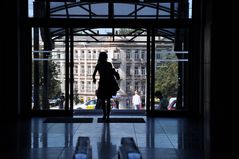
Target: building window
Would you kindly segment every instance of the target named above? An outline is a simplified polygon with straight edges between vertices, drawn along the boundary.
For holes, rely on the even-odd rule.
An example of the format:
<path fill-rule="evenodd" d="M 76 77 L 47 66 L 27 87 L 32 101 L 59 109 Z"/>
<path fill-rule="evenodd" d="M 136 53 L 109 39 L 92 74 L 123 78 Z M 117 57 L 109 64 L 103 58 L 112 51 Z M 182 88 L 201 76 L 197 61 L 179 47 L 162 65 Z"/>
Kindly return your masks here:
<path fill-rule="evenodd" d="M 141 90 L 143 93 L 144 95 L 145 93 L 145 83 L 143 81 L 141 84 Z"/>
<path fill-rule="evenodd" d="M 84 75 L 85 74 L 85 70 L 84 66 L 81 66 L 81 70 L 80 71 L 81 75 Z"/>
<path fill-rule="evenodd" d="M 81 91 L 84 91 L 85 88 L 84 83 L 85 85 L 84 81 L 81 81 L 81 86 L 80 87 Z"/>
<path fill-rule="evenodd" d="M 139 69 L 136 65 L 135 70 L 135 75 L 139 75 Z"/>
<path fill-rule="evenodd" d="M 127 82 L 126 85 L 126 92 L 129 93 L 130 91 L 130 82 Z"/>
<path fill-rule="evenodd" d="M 96 59 L 97 58 L 96 55 L 96 51 L 94 49 L 93 53 L 93 57 L 91 58 Z"/>
<path fill-rule="evenodd" d="M 78 81 L 74 81 L 74 87 L 78 94 Z"/>
<path fill-rule="evenodd" d="M 78 74 L 78 66 L 76 65 L 75 64 L 74 69 L 75 74 Z"/>
<path fill-rule="evenodd" d="M 91 92 L 91 81 L 87 81 L 87 86 L 86 87 L 88 92 Z"/>
<path fill-rule="evenodd" d="M 145 67 L 141 67 L 141 75 L 145 75 L 146 74 Z"/>
<path fill-rule="evenodd" d="M 135 55 L 134 53 L 135 57 L 134 55 L 135 60 L 139 60 L 139 50 L 135 50 Z"/>
<path fill-rule="evenodd" d="M 141 57 L 144 61 L 145 57 L 145 50 L 142 50 L 141 53 Z"/>
<path fill-rule="evenodd" d="M 87 66 L 87 75 L 91 75 L 91 66 Z"/>
<path fill-rule="evenodd" d="M 92 51 L 88 50 L 87 57 L 87 59 L 91 59 L 91 52 Z"/>
<path fill-rule="evenodd" d="M 131 56 L 130 55 L 130 50 L 126 50 L 126 60 L 130 60 Z"/>
<path fill-rule="evenodd" d="M 83 49 L 81 52 L 80 59 L 84 60 L 85 58 L 85 54 Z"/>
<path fill-rule="evenodd" d="M 78 52 L 79 51 L 75 50 L 75 59 L 78 59 Z"/>
<path fill-rule="evenodd" d="M 127 65 L 126 68 L 126 76 L 130 76 L 130 65 Z"/>
<path fill-rule="evenodd" d="M 139 83 L 137 82 L 135 82 L 135 90 L 140 91 L 139 88 Z"/>

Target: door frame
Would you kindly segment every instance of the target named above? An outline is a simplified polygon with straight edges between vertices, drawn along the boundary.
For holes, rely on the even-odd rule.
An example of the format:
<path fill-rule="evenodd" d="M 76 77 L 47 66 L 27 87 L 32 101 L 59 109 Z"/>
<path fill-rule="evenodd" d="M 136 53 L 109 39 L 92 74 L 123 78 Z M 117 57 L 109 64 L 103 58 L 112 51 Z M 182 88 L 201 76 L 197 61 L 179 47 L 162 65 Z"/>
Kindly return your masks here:
<path fill-rule="evenodd" d="M 191 21 L 190 19 L 184 20 L 179 20 L 175 19 L 174 21 L 170 20 L 159 19 L 151 20 L 134 19 L 135 23 L 128 23 L 128 20 L 120 19 L 98 19 L 94 20 L 88 19 L 79 20 L 73 19 L 52 19 L 46 23 L 46 19 L 40 19 L 28 18 L 28 25 L 30 30 L 33 27 L 61 27 L 65 28 L 68 41 L 66 44 L 66 65 L 70 68 L 69 72 L 66 72 L 66 77 L 69 77 L 69 73 L 71 75 L 70 78 L 66 78 L 65 83 L 69 83 L 71 85 L 66 84 L 66 91 L 70 92 L 70 96 L 67 92 L 66 95 L 66 110 L 60 110 L 62 111 L 55 110 L 51 110 L 31 111 L 30 113 L 34 115 L 44 114 L 43 115 L 49 114 L 54 115 L 54 114 L 59 115 L 68 115 L 73 116 L 73 79 L 74 75 L 73 68 L 73 56 L 74 44 L 69 42 L 69 39 L 71 39 L 70 41 L 74 41 L 73 38 L 73 28 L 77 27 L 104 28 L 146 28 L 148 33 L 147 34 L 147 68 L 151 68 L 147 70 L 147 96 L 146 115 L 153 116 L 151 115 L 163 114 L 160 112 L 158 112 L 151 108 L 150 109 L 151 105 L 154 105 L 154 82 L 155 84 L 154 78 L 150 78 L 150 75 L 155 76 L 154 71 L 154 60 L 151 60 L 151 64 L 149 59 L 154 59 L 155 55 L 155 28 L 160 28 L 157 25 L 161 28 L 167 27 L 170 28 L 186 27 L 190 27 Z M 152 52 L 150 56 L 150 51 Z"/>

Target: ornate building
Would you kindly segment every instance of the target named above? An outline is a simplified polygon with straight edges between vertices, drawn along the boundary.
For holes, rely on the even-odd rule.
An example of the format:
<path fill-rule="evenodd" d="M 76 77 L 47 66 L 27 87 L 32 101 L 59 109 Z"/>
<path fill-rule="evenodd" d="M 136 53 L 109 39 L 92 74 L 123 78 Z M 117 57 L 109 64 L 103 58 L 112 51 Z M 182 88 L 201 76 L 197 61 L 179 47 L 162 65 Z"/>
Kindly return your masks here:
<path fill-rule="evenodd" d="M 142 99 L 143 107 L 146 101 L 147 81 L 147 69 L 146 63 L 147 65 L 146 43 L 140 43 L 134 42 L 130 43 L 120 41 L 122 42 L 114 43 L 107 42 L 105 43 L 100 42 L 98 43 L 93 43 L 79 42 L 74 44 L 74 65 L 73 69 L 74 75 L 74 93 L 77 93 L 81 101 L 87 101 L 96 98 L 95 93 L 96 88 L 97 90 L 97 84 L 92 83 L 92 75 L 95 67 L 97 63 L 99 53 L 102 51 L 106 51 L 108 54 L 108 61 L 112 63 L 114 68 L 119 72 L 121 78 L 118 82 L 120 89 L 117 94 L 118 95 L 114 98 L 118 98 L 120 102 L 120 109 L 131 109 L 131 98 L 135 90 L 138 91 Z M 53 59 L 58 59 L 56 62 L 58 66 L 59 72 L 58 80 L 64 81 L 65 73 L 64 50 L 60 47 L 56 45 L 55 53 L 53 53 Z M 172 53 L 174 47 L 173 43 L 161 43 L 156 46 L 156 51 L 155 64 L 156 66 L 162 63 L 162 57 L 161 53 Z M 61 88 L 62 92 L 65 92 L 65 82 L 61 82 Z M 105 38 L 111 38 L 110 36 Z"/>

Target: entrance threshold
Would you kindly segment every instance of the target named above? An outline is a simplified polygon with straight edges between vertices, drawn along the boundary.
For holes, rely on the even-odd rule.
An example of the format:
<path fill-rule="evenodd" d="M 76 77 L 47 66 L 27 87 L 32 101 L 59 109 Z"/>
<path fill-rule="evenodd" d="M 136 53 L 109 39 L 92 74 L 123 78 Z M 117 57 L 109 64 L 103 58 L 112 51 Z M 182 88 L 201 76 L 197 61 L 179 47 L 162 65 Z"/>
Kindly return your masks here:
<path fill-rule="evenodd" d="M 142 116 L 146 115 L 146 111 L 144 110 L 111 110 L 111 115 L 118 115 L 122 116 L 125 115 L 129 116 L 127 115 L 134 116 Z M 73 111 L 73 115 L 102 115 L 102 110 L 98 109 L 100 110 L 75 110 Z"/>

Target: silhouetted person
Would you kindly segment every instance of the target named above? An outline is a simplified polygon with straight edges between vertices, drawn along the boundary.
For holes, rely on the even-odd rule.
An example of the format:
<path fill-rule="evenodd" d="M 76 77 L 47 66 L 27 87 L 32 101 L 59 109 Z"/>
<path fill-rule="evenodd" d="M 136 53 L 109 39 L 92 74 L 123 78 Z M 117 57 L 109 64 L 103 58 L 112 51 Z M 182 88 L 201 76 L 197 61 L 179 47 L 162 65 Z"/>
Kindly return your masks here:
<path fill-rule="evenodd" d="M 98 62 L 93 73 L 93 83 L 97 83 L 95 77 L 98 70 L 100 76 L 98 88 L 97 97 L 99 99 L 102 106 L 103 114 L 103 120 L 109 120 L 110 110 L 111 112 L 110 100 L 112 97 L 112 95 L 116 95 L 116 94 L 119 89 L 118 85 L 115 79 L 119 80 L 119 75 L 112 66 L 113 65 L 109 62 L 107 62 L 107 59 L 108 57 L 106 52 L 101 52 L 99 55 Z M 107 104 L 105 106 L 105 100 Z"/>
<path fill-rule="evenodd" d="M 118 99 L 115 100 L 116 108 L 119 109 L 119 103 Z"/>
<path fill-rule="evenodd" d="M 168 102 L 168 101 L 163 95 L 161 91 L 156 91 L 155 93 L 155 97 L 160 99 L 159 104 L 159 109 L 162 110 L 167 110 Z"/>
<path fill-rule="evenodd" d="M 63 106 L 65 99 L 64 93 L 62 93 L 60 97 L 60 103 L 59 108 L 62 109 L 63 109 Z"/>
<path fill-rule="evenodd" d="M 126 108 L 129 108 L 130 106 L 130 101 L 129 96 L 126 100 Z"/>

